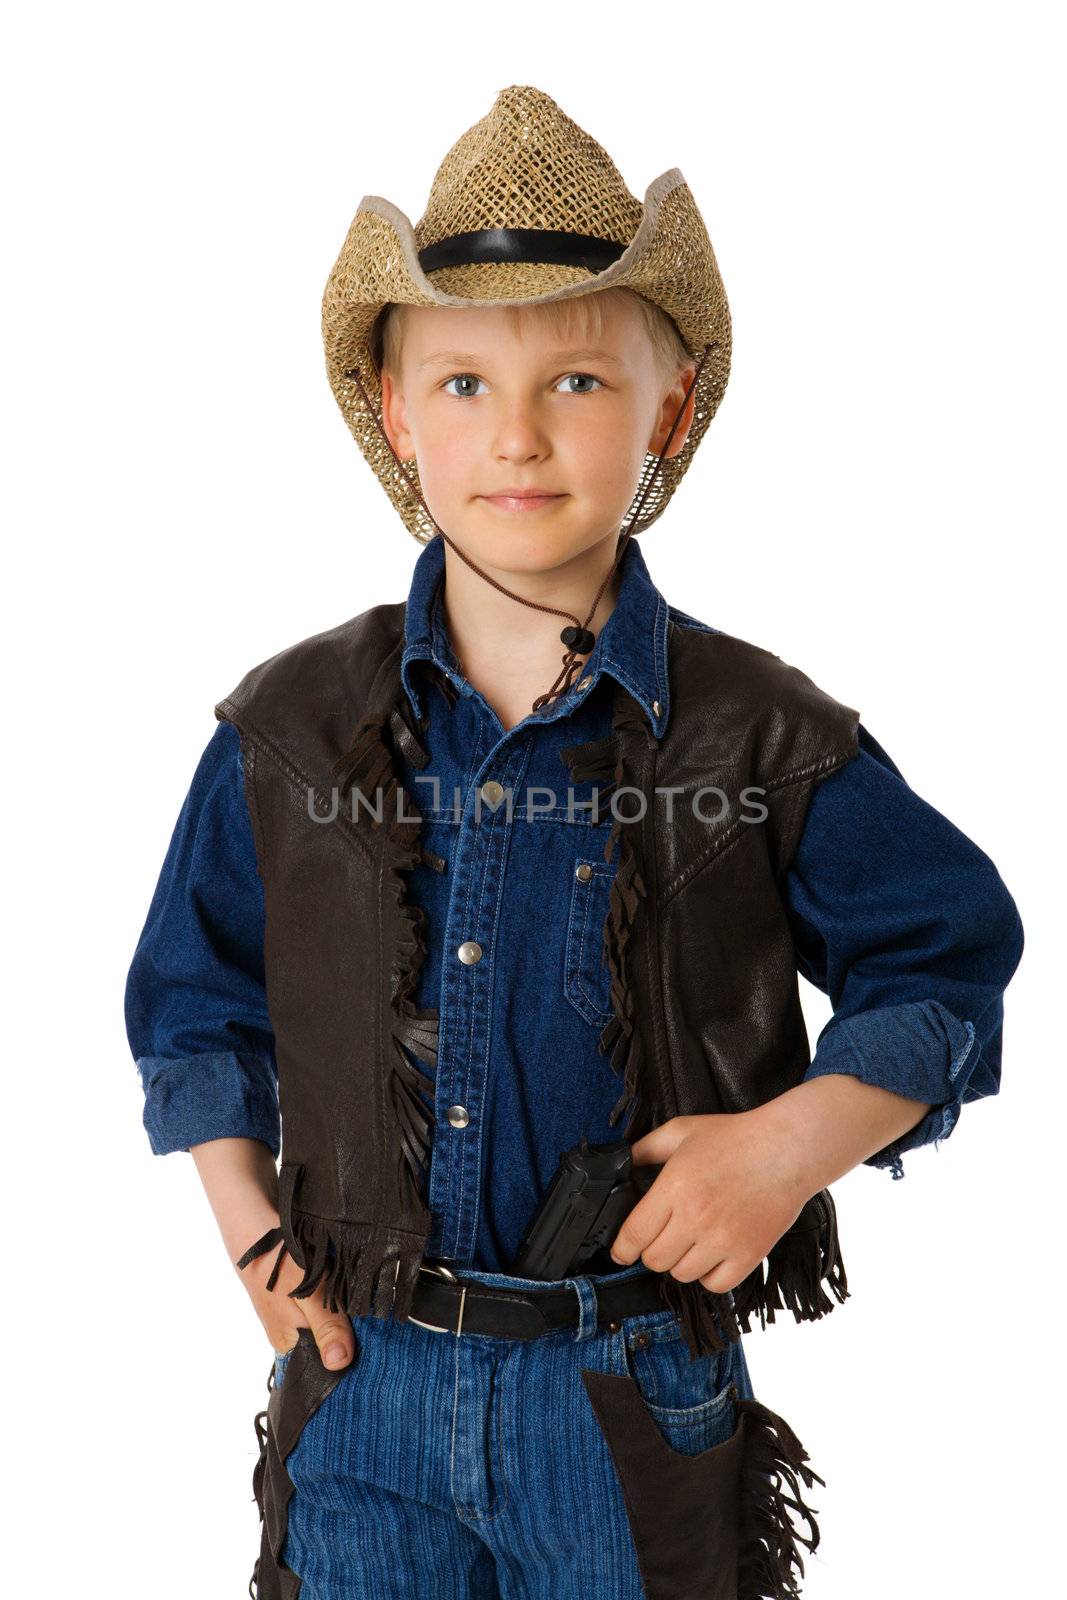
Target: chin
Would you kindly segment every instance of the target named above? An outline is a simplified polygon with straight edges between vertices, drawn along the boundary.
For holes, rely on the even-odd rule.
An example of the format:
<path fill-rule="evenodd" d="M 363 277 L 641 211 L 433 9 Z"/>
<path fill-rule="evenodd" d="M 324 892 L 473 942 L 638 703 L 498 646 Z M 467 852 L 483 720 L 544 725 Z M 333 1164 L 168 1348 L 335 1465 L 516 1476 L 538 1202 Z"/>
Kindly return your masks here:
<path fill-rule="evenodd" d="M 522 536 L 515 534 L 488 542 L 486 558 L 517 573 L 546 573 L 558 570 L 587 556 L 602 541 L 595 539 L 570 537 L 531 530 Z"/>

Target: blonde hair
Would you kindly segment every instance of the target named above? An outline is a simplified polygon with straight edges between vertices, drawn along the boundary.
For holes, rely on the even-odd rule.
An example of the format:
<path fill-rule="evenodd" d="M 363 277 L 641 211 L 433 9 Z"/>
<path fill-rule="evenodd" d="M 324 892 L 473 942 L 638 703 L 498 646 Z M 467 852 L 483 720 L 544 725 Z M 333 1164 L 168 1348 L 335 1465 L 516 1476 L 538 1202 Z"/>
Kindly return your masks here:
<path fill-rule="evenodd" d="M 605 300 L 611 296 L 625 296 L 637 302 L 657 364 L 665 378 L 673 378 L 694 360 L 682 340 L 675 323 L 661 308 L 627 286 L 617 286 L 537 306 L 504 306 L 499 308 L 507 313 L 513 331 L 520 332 L 524 313 L 535 309 L 547 320 L 550 330 L 558 337 L 566 337 L 576 324 L 581 330 L 578 337 L 595 338 L 603 335 Z M 395 313 L 405 310 L 403 305 L 390 303 L 384 307 L 374 327 L 370 346 L 379 372 L 387 366 L 394 375 L 400 372 L 403 344 L 403 319 Z"/>

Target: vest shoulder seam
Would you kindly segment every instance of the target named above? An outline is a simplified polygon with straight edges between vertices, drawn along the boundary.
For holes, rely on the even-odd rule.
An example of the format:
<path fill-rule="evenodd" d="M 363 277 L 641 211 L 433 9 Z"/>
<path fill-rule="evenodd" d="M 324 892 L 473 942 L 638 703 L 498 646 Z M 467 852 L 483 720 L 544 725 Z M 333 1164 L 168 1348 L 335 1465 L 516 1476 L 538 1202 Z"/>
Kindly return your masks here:
<path fill-rule="evenodd" d="M 802 781 L 817 774 L 827 775 L 854 758 L 856 751 L 851 749 L 843 754 L 833 752 L 822 758 L 786 774 L 762 786 L 764 793 L 770 793 Z"/>
<path fill-rule="evenodd" d="M 247 721 L 228 697 L 215 706 L 217 720 L 232 722 L 242 736 L 263 751 L 294 787 L 306 792 L 311 789 L 316 800 L 329 804 L 329 798 L 269 736 Z M 339 831 L 367 861 L 372 860 L 372 852 L 363 835 L 356 831 L 339 812 L 333 822 L 339 825 Z"/>

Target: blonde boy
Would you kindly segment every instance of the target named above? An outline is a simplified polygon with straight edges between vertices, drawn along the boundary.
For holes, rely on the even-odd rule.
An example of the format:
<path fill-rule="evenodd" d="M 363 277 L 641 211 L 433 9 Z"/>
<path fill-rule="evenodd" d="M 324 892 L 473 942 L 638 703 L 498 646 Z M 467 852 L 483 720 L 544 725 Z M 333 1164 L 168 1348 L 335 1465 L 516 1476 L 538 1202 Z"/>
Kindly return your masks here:
<path fill-rule="evenodd" d="M 902 1153 L 950 1134 L 965 1100 L 997 1092 L 1003 993 L 1023 948 L 1018 914 L 989 857 L 910 790 L 858 717 L 780 659 L 665 602 L 633 537 L 662 515 L 721 399 L 729 370 L 730 320 L 711 244 L 677 168 L 634 200 L 603 150 L 538 89 L 514 85 L 447 155 L 417 228 L 380 196 L 364 199 L 327 286 L 322 317 L 329 376 L 348 425 L 421 550 L 405 602 L 379 604 L 258 664 L 216 708 L 219 724 L 193 780 L 131 970 L 126 1009 L 154 1150 L 190 1150 L 275 1357 L 254 1487 L 265 1525 L 254 1579 L 259 1600 L 398 1595 L 597 1597 L 791 1595 L 819 1531 L 798 1487 L 819 1482 L 793 1429 L 755 1397 L 740 1333 L 788 1308 L 797 1320 L 821 1318 L 848 1294 L 829 1185 L 861 1161 L 903 1176 Z M 661 1169 L 594 1253 L 547 1281 L 508 1270 L 567 1152 L 624 1150 L 638 1167 Z M 830 993 L 835 1013 L 811 1057 L 796 994 L 798 971 Z"/>

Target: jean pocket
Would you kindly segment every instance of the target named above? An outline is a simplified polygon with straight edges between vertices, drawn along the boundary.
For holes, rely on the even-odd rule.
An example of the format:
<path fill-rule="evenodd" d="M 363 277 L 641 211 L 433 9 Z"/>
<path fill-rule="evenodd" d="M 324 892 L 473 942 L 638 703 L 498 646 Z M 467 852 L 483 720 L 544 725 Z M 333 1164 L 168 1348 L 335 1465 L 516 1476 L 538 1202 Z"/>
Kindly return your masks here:
<path fill-rule="evenodd" d="M 787 1422 L 757 1400 L 739 1395 L 733 1358 L 725 1351 L 721 1371 L 705 1365 L 706 1397 L 688 1405 L 665 1405 L 662 1400 L 689 1396 L 683 1363 L 688 1361 L 688 1345 L 666 1337 L 633 1351 L 628 1340 L 614 1372 L 581 1369 L 582 1380 L 616 1476 L 648 1600 L 737 1600 L 738 1595 L 797 1595 L 804 1568 L 799 1546 L 814 1550 L 820 1542 L 815 1510 L 804 1501 L 800 1486 L 825 1481 L 809 1467 L 807 1451 Z M 655 1379 L 659 1400 L 650 1402 L 641 1389 Z"/>
<path fill-rule="evenodd" d="M 731 1347 L 692 1360 L 677 1319 L 668 1311 L 665 1318 L 658 1312 L 650 1318 L 636 1317 L 624 1322 L 617 1336 L 622 1346 L 622 1369 L 634 1384 L 648 1412 L 668 1446 L 681 1454 L 697 1455 L 727 1440 L 736 1428 L 735 1389 Z"/>
<path fill-rule="evenodd" d="M 616 867 L 582 854 L 576 858 L 572 876 L 572 887 L 565 953 L 564 996 L 587 1022 L 602 1029 L 612 1017 L 610 972 L 604 955 L 603 932 L 610 905 L 610 893 Z"/>

